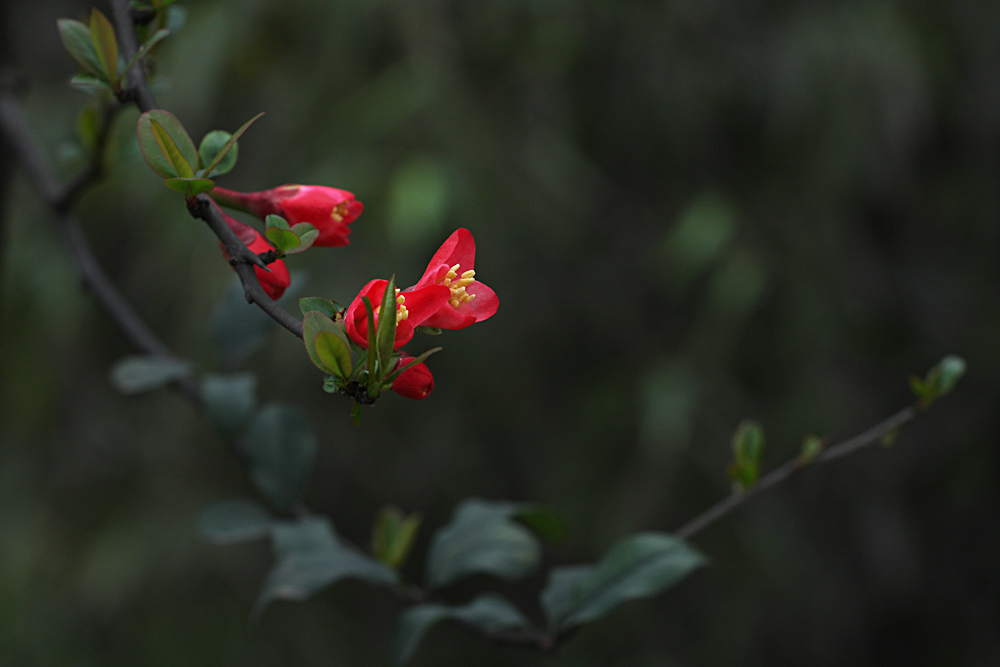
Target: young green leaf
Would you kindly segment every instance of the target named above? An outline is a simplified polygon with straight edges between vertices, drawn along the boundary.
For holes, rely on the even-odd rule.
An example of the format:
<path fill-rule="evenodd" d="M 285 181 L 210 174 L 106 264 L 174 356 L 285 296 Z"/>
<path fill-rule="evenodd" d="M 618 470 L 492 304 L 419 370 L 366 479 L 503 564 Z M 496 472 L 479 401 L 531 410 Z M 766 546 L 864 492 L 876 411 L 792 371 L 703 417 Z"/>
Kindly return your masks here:
<path fill-rule="evenodd" d="M 372 551 L 376 558 L 390 568 L 397 569 L 402 565 L 409 553 L 421 521 L 420 515 L 416 514 L 405 516 L 397 507 L 388 506 L 383 508 L 379 514 L 373 527 L 372 542 Z"/>
<path fill-rule="evenodd" d="M 205 173 L 210 174 L 222 161 L 236 145 L 237 140 L 250 126 L 265 113 L 261 112 L 242 125 L 223 145 L 216 154 L 214 158 L 205 168 Z M 235 163 L 235 156 L 232 162 Z"/>
<path fill-rule="evenodd" d="M 123 66 L 122 71 L 126 72 L 140 59 L 146 56 L 151 49 L 165 38 L 171 35 L 171 31 L 166 29 L 160 29 L 147 41 L 141 45 L 133 57 Z"/>
<path fill-rule="evenodd" d="M 300 253 L 311 247 L 319 235 L 319 231 L 316 227 L 309 223 L 298 223 L 289 230 L 298 237 L 299 245 L 293 250 L 288 251 L 289 254 Z"/>
<path fill-rule="evenodd" d="M 299 300 L 300 309 L 304 317 L 308 312 L 315 311 L 319 312 L 331 319 L 339 312 L 344 308 L 335 302 L 318 297 L 306 297 Z"/>
<path fill-rule="evenodd" d="M 282 230 L 289 230 L 290 227 L 286 219 L 281 216 L 274 214 L 268 214 L 265 219 L 265 224 L 266 228 L 274 228 Z"/>
<path fill-rule="evenodd" d="M 102 68 L 102 75 L 112 86 L 117 92 L 120 88 L 118 73 L 118 47 L 113 26 L 104 14 L 94 7 L 91 13 L 89 22 L 90 34 L 94 49 Z"/>
<path fill-rule="evenodd" d="M 76 75 L 70 79 L 70 85 L 85 92 L 97 94 L 106 92 L 114 94 L 114 90 L 110 84 L 102 79 L 90 74 L 84 73 Z"/>
<path fill-rule="evenodd" d="M 314 347 L 317 356 L 330 373 L 345 380 L 352 372 L 352 361 L 350 353 L 350 347 L 337 335 L 328 331 L 320 331 L 315 338 Z"/>
<path fill-rule="evenodd" d="M 68 52 L 86 72 L 97 77 L 103 76 L 103 67 L 94 46 L 90 28 L 80 21 L 69 19 L 58 19 L 57 24 L 61 41 Z"/>
<path fill-rule="evenodd" d="M 734 434 L 732 443 L 734 454 L 734 461 L 730 466 L 728 472 L 733 482 L 743 489 L 748 489 L 755 483 L 759 475 L 759 464 L 764 445 L 764 436 L 760 425 L 751 421 L 743 421 Z"/>
<path fill-rule="evenodd" d="M 397 319 L 397 307 L 394 275 L 389 280 L 385 290 L 380 308 L 377 337 L 377 356 L 379 365 L 378 376 L 376 382 L 386 375 L 391 367 L 390 362 L 394 348 Z"/>
<path fill-rule="evenodd" d="M 265 236 L 275 248 L 279 255 L 283 255 L 298 247 L 300 244 L 299 238 L 293 233 L 287 230 L 283 230 L 277 227 L 267 227 L 265 231 Z"/>
<path fill-rule="evenodd" d="M 307 353 L 314 364 L 325 373 L 345 377 L 351 373 L 352 365 L 350 354 L 350 348 L 344 328 L 343 321 L 335 322 L 321 312 L 313 310 L 306 313 L 303 319 L 303 340 Z M 342 344 L 342 349 L 334 350 L 332 341 L 324 341 L 327 351 L 337 362 L 333 365 L 328 365 L 327 360 L 318 353 L 318 335 L 322 332 L 328 332 L 334 335 Z M 346 357 L 346 366 L 342 366 Z"/>
<path fill-rule="evenodd" d="M 178 119 L 167 111 L 156 109 L 142 114 L 137 123 L 137 137 L 141 152 L 151 168 L 164 179 L 180 177 L 189 178 L 194 176 L 192 165 L 198 165 L 198 154 L 190 137 Z M 160 132 L 154 131 L 153 121 L 160 127 Z M 179 168 L 179 163 L 185 166 Z"/>
<path fill-rule="evenodd" d="M 199 146 L 199 158 L 201 167 L 201 172 L 204 176 L 209 178 L 229 172 L 235 165 L 238 154 L 238 145 L 234 145 L 232 150 L 225 157 L 213 170 L 208 171 L 203 167 L 213 162 L 225 143 L 231 138 L 231 133 L 219 130 L 215 130 L 205 135 Z"/>
<path fill-rule="evenodd" d="M 186 196 L 193 197 L 205 192 L 211 191 L 216 186 L 213 180 L 202 178 L 168 178 L 163 182 L 167 187 L 180 193 Z"/>

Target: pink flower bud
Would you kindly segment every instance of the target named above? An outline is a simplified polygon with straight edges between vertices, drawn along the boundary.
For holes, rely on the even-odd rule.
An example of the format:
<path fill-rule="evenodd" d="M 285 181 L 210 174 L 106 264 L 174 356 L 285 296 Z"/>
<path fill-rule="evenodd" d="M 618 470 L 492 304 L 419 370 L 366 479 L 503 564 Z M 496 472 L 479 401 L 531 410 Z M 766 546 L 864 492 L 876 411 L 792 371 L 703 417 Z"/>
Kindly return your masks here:
<path fill-rule="evenodd" d="M 425 398 L 431 393 L 434 385 L 433 376 L 425 364 L 421 362 L 409 368 L 400 374 L 393 382 L 391 387 L 393 391 L 407 398 L 418 400 Z M 405 365 L 415 358 L 403 353 L 397 367 Z"/>
<path fill-rule="evenodd" d="M 284 185 L 264 191 L 241 193 L 217 187 L 209 194 L 220 204 L 248 212 L 262 219 L 271 214 L 282 216 L 292 226 L 299 223 L 311 223 L 320 233 L 313 245 L 329 247 L 349 245 L 350 224 L 362 213 L 363 205 L 351 192 L 331 187 L 303 185 Z"/>

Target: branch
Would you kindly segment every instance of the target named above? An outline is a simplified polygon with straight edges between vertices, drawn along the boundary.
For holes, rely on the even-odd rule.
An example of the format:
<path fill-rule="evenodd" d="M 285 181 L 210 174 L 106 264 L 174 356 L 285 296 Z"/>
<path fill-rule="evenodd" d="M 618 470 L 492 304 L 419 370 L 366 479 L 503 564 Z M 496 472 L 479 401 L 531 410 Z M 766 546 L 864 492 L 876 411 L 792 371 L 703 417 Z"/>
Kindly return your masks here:
<path fill-rule="evenodd" d="M 805 463 L 798 457 L 790 460 L 761 478 L 748 490 L 735 492 L 693 519 L 689 521 L 673 532 L 676 537 L 687 539 L 725 516 L 759 494 L 781 482 L 796 472 L 809 465 L 834 461 L 877 443 L 914 419 L 919 413 L 916 407 L 908 406 L 885 420 L 858 435 L 826 448 L 811 461 Z"/>
<path fill-rule="evenodd" d="M 110 0 L 111 7 L 118 40 L 125 61 L 127 62 L 136 54 L 138 47 L 131 5 L 127 0 Z M 129 90 L 129 99 L 133 100 L 138 108 L 143 112 L 157 108 L 157 104 L 150 91 L 145 76 L 141 57 L 132 66 L 128 72 Z"/>
<path fill-rule="evenodd" d="M 274 302 L 261 287 L 254 270 L 254 265 L 268 271 L 267 264 L 255 253 L 249 250 L 234 231 L 230 229 L 207 195 L 202 194 L 193 200 L 189 200 L 189 211 L 193 217 L 204 220 L 223 244 L 230 256 L 230 263 L 238 274 L 248 303 L 255 304 L 282 326 L 301 339 L 303 335 L 302 322 Z"/>
<path fill-rule="evenodd" d="M 80 179 L 80 185 L 75 181 L 67 188 L 61 187 L 54 177 L 43 152 L 36 142 L 21 108 L 7 91 L 0 91 L 0 127 L 26 169 L 29 177 L 45 202 L 52 210 L 64 234 L 82 283 L 93 295 L 122 333 L 135 347 L 146 353 L 160 358 L 173 360 L 178 359 L 146 324 L 99 264 L 78 222 L 66 209 L 79 190 L 95 176 Z M 190 379 L 177 381 L 180 390 L 198 406 L 202 403 L 200 390 Z M 104 146 L 99 144 L 93 160 L 100 161 Z M 94 168 L 89 167 L 82 173 L 89 174 Z"/>

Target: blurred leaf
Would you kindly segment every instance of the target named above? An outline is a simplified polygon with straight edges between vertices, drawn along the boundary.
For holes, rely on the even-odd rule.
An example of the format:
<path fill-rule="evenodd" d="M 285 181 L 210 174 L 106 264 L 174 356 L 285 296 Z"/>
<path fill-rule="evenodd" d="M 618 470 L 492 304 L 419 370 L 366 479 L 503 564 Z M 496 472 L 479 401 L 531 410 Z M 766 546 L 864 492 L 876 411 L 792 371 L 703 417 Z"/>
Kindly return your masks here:
<path fill-rule="evenodd" d="M 114 90 L 109 83 L 99 78 L 89 74 L 78 74 L 71 78 L 70 85 L 78 89 L 88 93 L 109 93 L 113 94 Z"/>
<path fill-rule="evenodd" d="M 356 428 L 360 426 L 362 418 L 362 409 L 360 404 L 356 401 L 352 404 L 351 415 L 352 422 Z"/>
<path fill-rule="evenodd" d="M 222 170 L 221 166 L 217 173 L 225 173 L 229 171 L 236 162 L 236 142 L 251 125 L 265 113 L 261 112 L 246 122 L 234 133 L 227 140 L 215 154 L 211 161 L 205 167 L 205 174 L 209 176 L 216 167 L 221 165 L 223 160 L 229 156 L 232 150 L 232 159 L 228 169 Z"/>
<path fill-rule="evenodd" d="M 113 27 L 107 17 L 96 8 L 92 8 L 89 25 L 91 37 L 95 52 L 102 67 L 103 77 L 107 79 L 117 91 L 118 87 L 118 47 Z"/>
<path fill-rule="evenodd" d="M 516 518 L 529 527 L 536 534 L 549 542 L 557 544 L 562 542 L 566 535 L 566 526 L 562 519 L 545 507 L 534 505 L 526 505 L 517 511 Z"/>
<path fill-rule="evenodd" d="M 344 309 L 336 302 L 318 297 L 306 297 L 299 300 L 299 306 L 303 316 L 312 311 L 319 312 L 332 320 L 337 313 Z"/>
<path fill-rule="evenodd" d="M 797 460 L 799 465 L 805 465 L 811 462 L 822 452 L 825 443 L 822 439 L 814 435 L 809 435 L 804 439 L 800 449 L 800 453 Z"/>
<path fill-rule="evenodd" d="M 390 568 L 397 569 L 402 565 L 409 553 L 421 522 L 421 518 L 419 514 L 404 516 L 398 508 L 390 506 L 382 509 L 379 514 L 373 527 L 372 542 L 372 550 L 376 558 Z"/>
<path fill-rule="evenodd" d="M 97 109 L 92 106 L 84 106 L 80 111 L 77 117 L 76 128 L 77 134 L 82 145 L 89 150 L 92 151 L 97 147 L 101 128 L 101 118 Z"/>
<path fill-rule="evenodd" d="M 137 124 L 137 136 L 140 149 L 146 161 L 153 170 L 164 179 L 180 177 L 189 178 L 194 176 L 192 165 L 198 165 L 198 154 L 192 141 L 180 121 L 172 114 L 160 108 L 143 113 L 139 118 Z"/>
<path fill-rule="evenodd" d="M 719 258 L 736 233 L 737 212 L 732 203 L 719 193 L 710 190 L 700 194 L 681 214 L 679 219 L 664 240 L 660 250 L 664 271 L 679 287 L 683 287 L 703 273 Z"/>
<path fill-rule="evenodd" d="M 202 193 L 211 191 L 215 186 L 214 181 L 202 178 L 169 178 L 164 181 L 166 186 L 186 196 L 192 197 Z"/>
<path fill-rule="evenodd" d="M 269 513 L 257 503 L 244 499 L 233 499 L 212 505 L 203 511 L 198 522 L 199 533 L 206 541 L 220 545 L 229 545 L 258 539 L 266 536 L 273 520 Z"/>
<path fill-rule="evenodd" d="M 170 36 L 171 32 L 165 29 L 160 29 L 148 40 L 141 45 L 133 56 L 122 68 L 123 72 L 127 72 L 132 66 L 136 62 L 147 55 L 151 49 L 164 39 Z"/>
<path fill-rule="evenodd" d="M 259 491 L 279 508 L 289 510 L 298 500 L 311 470 L 316 450 L 316 438 L 308 423 L 307 417 L 300 408 L 279 404 L 269 404 L 262 409 L 249 428 L 243 442 L 243 449 L 249 461 L 251 479 Z"/>
<path fill-rule="evenodd" d="M 927 407 L 935 400 L 949 393 L 965 373 L 966 364 L 963 358 L 953 355 L 949 355 L 944 358 L 930 370 L 922 382 L 917 378 L 911 378 L 911 388 L 920 400 L 922 407 Z"/>
<path fill-rule="evenodd" d="M 343 578 L 356 578 L 379 585 L 393 585 L 398 583 L 398 574 L 379 563 L 338 542 L 328 521 L 320 517 L 307 517 L 297 522 L 282 522 L 272 525 L 272 534 L 278 561 L 266 577 L 254 609 L 254 616 L 258 616 L 269 603 L 275 599 L 302 600 Z"/>
<path fill-rule="evenodd" d="M 188 13 L 186 9 L 182 6 L 170 3 L 172 4 L 166 10 L 165 28 L 172 34 L 177 34 L 185 24 Z"/>
<path fill-rule="evenodd" d="M 487 632 L 512 631 L 520 630 L 533 631 L 534 629 L 530 622 L 515 606 L 505 599 L 496 595 L 488 594 L 477 598 L 464 606 L 450 607 L 440 604 L 424 604 L 413 606 L 401 615 L 391 649 L 391 660 L 393 665 L 401 666 L 407 663 L 414 655 L 422 638 L 430 628 L 442 620 L 451 619 L 459 621 Z"/>
<path fill-rule="evenodd" d="M 163 387 L 177 380 L 188 377 L 192 374 L 192 365 L 186 361 L 174 359 L 166 359 L 149 355 L 127 357 L 115 363 L 110 372 L 110 378 L 113 386 L 120 392 L 126 394 L 136 394 Z"/>
<path fill-rule="evenodd" d="M 227 437 L 234 437 L 241 431 L 251 416 L 256 405 L 257 377 L 251 373 L 229 375 L 213 374 L 204 376 L 201 386 L 207 417 L 214 427 Z"/>
<path fill-rule="evenodd" d="M 511 580 L 526 576 L 538 566 L 540 549 L 536 538 L 523 526 L 511 520 L 519 511 L 518 504 L 507 502 L 494 502 L 473 498 L 464 500 L 456 509 L 450 523 L 434 533 L 430 546 L 426 567 L 426 577 L 429 587 L 440 587 L 475 573 L 486 573 Z"/>
<path fill-rule="evenodd" d="M 403 246 L 417 244 L 429 237 L 436 236 L 442 227 L 449 198 L 449 182 L 447 173 L 440 161 L 428 156 L 412 158 L 394 172 L 389 192 L 389 223 L 388 230 L 393 242 Z"/>
<path fill-rule="evenodd" d="M 707 562 L 702 554 L 682 540 L 662 533 L 640 533 L 624 539 L 609 550 L 596 566 L 579 566 L 552 569 L 549 582 L 541 596 L 542 605 L 550 627 L 563 630 L 598 619 L 626 601 L 657 595 L 679 582 L 693 570 Z"/>
<path fill-rule="evenodd" d="M 221 365 L 226 369 L 235 368 L 261 347 L 275 327 L 273 320 L 258 308 L 250 306 L 246 301 L 243 288 L 237 277 L 226 290 L 214 311 L 212 321 L 213 342 Z"/>
<path fill-rule="evenodd" d="M 750 488 L 756 481 L 759 475 L 759 465 L 765 441 L 762 429 L 758 423 L 751 421 L 744 421 L 739 426 L 733 437 L 732 444 L 735 459 L 729 468 L 728 473 L 731 480 L 744 490 Z"/>
<path fill-rule="evenodd" d="M 61 40 L 64 46 L 69 53 L 85 71 L 96 77 L 102 77 L 103 67 L 94 46 L 89 26 L 79 21 L 70 19 L 58 19 L 57 24 Z"/>

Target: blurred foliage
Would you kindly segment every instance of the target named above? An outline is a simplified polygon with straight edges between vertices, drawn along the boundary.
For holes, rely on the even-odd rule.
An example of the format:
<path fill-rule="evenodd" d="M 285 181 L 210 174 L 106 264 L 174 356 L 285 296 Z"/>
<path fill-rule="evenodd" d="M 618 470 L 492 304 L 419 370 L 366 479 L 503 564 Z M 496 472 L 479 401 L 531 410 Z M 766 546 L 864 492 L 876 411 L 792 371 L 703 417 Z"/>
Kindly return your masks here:
<path fill-rule="evenodd" d="M 431 535 L 467 495 L 545 503 L 566 521 L 567 540 L 543 553 L 546 564 L 591 563 L 628 532 L 674 528 L 728 492 L 729 436 L 744 417 L 760 420 L 769 435 L 762 471 L 797 454 L 804 433 L 850 436 L 911 400 L 906 378 L 952 351 L 967 359 L 971 373 L 958 390 L 885 450 L 805 473 L 694 540 L 713 563 L 664 597 L 629 605 L 582 631 L 554 657 L 493 646 L 452 626 L 429 634 L 414 665 L 768 665 L 995 664 L 1000 661 L 998 425 L 1000 233 L 1000 5 L 993 0 L 810 3 L 521 0 L 452 2 L 207 0 L 191 2 L 184 31 L 159 46 L 156 95 L 196 137 L 268 112 L 240 141 L 240 162 L 219 184 L 234 189 L 261 189 L 293 181 L 350 189 L 366 204 L 347 249 L 315 249 L 292 259 L 300 295 L 349 301 L 372 276 L 415 280 L 441 239 L 457 226 L 469 227 L 478 241 L 477 274 L 500 294 L 501 310 L 486 324 L 423 341 L 446 348 L 432 359 L 436 390 L 425 402 L 385 399 L 354 429 L 348 400 L 326 394 L 300 343 L 279 331 L 258 350 L 216 353 L 209 324 L 233 277 L 212 237 L 144 165 L 134 140 L 135 112 L 121 114 L 113 136 L 114 169 L 81 203 L 80 215 L 100 258 L 155 330 L 201 368 L 257 372 L 259 399 L 302 404 L 320 441 L 308 502 L 355 543 L 366 543 L 380 508 L 390 503 L 424 518 L 403 576 L 422 573 Z M 217 547 L 199 541 L 197 521 L 204 506 L 252 493 L 249 480 L 208 425 L 181 397 L 168 391 L 123 398 L 109 384 L 109 367 L 132 351 L 78 285 L 65 247 L 30 187 L 3 162 L 0 316 L 0 660 L 4 665 L 379 665 L 402 604 L 386 593 L 349 581 L 303 604 L 275 602 L 254 627 L 246 622 L 271 557 L 264 546 Z M 66 85 L 76 66 L 60 45 L 56 18 L 87 19 L 88 2 L 12 0 L 1 7 L 6 71 L 27 81 L 26 108 L 60 173 L 70 176 L 86 158 L 74 128 L 88 97 Z M 499 591 L 538 619 L 537 582 Z M 467 604 L 478 589 L 462 584 L 446 591 L 455 605 Z"/>

